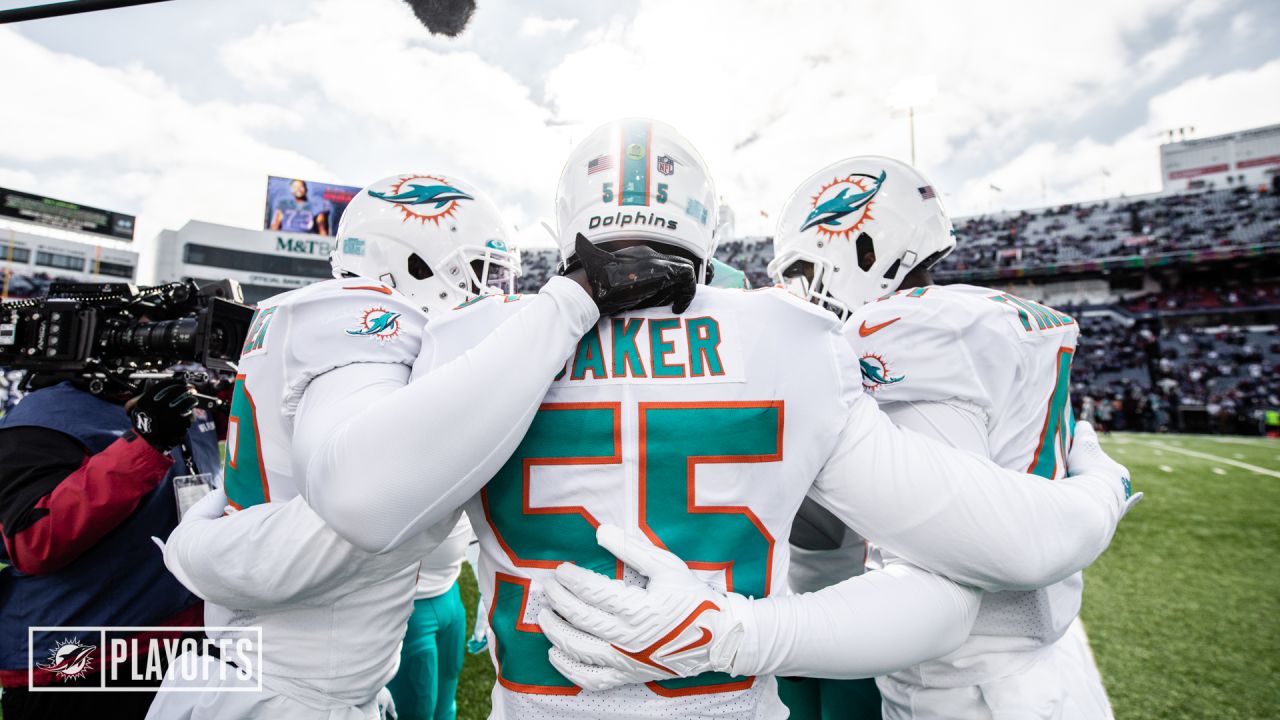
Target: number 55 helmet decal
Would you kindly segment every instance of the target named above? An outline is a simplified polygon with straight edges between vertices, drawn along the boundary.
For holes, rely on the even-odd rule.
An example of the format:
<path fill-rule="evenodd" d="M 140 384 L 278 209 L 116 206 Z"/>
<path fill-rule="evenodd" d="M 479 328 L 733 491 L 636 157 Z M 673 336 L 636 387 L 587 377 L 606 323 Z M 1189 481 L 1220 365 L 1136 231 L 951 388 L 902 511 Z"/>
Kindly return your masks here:
<path fill-rule="evenodd" d="M 564 266 L 572 256 L 576 235 L 581 233 L 594 244 L 630 239 L 660 242 L 684 249 L 703 261 L 704 270 L 715 249 L 717 218 L 714 185 L 704 161 L 691 144 L 673 128 L 661 122 L 645 119 L 624 119 L 605 124 L 592 132 L 574 149 L 562 171 L 557 194 L 558 238 Z"/>
<path fill-rule="evenodd" d="M 384 178 L 361 190 L 344 212 L 330 259 L 335 277 L 354 275 L 382 282 L 418 302 L 429 313 L 448 309 L 490 290 L 505 293 L 514 292 L 514 279 L 521 273 L 519 255 L 510 249 L 508 225 L 492 201 L 472 185 L 456 177 L 434 174 L 405 173 Z"/>
<path fill-rule="evenodd" d="M 914 269 L 932 267 L 955 247 L 955 238 L 950 219 L 930 183 L 920 172 L 905 164 L 885 157 L 863 156 L 844 160 L 820 170 L 802 184 L 785 204 L 774 239 L 775 257 L 768 267 L 770 277 L 801 297 L 822 304 L 843 317 L 863 305 L 896 291 L 905 276 Z"/>

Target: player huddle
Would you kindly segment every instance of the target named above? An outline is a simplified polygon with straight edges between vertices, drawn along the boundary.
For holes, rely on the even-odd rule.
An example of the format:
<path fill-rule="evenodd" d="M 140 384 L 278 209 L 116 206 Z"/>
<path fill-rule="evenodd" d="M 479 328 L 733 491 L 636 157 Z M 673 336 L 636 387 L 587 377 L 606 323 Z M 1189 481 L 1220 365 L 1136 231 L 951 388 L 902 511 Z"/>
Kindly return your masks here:
<path fill-rule="evenodd" d="M 853 158 L 823 169 L 798 188 L 781 216 L 770 274 L 782 286 L 754 291 L 713 287 L 717 195 L 707 166 L 686 139 L 659 121 L 621 120 L 595 130 L 572 152 L 556 198 L 562 271 L 534 296 L 512 295 L 520 265 L 497 207 L 479 189 L 456 177 L 430 173 L 394 175 L 361 191 L 343 215 L 332 258 L 335 278 L 261 302 L 242 355 L 228 439 L 226 484 L 187 513 L 164 550 L 168 568 L 207 603 L 207 625 L 262 628 L 262 693 L 234 692 L 235 673 L 201 693 L 160 693 L 151 718 L 369 718 L 385 711 L 384 687 L 395 675 L 422 561 L 468 517 L 480 543 L 479 577 L 494 668 L 493 718 L 780 718 L 790 716 L 851 717 L 836 682 L 806 687 L 811 706 L 782 678 L 878 678 L 885 718 L 1104 718 L 1111 712 L 1085 643 L 1072 625 L 1080 607 L 1081 572 L 1106 548 L 1132 498 L 1126 471 L 1103 453 L 1090 427 L 1072 420 L 1067 389 L 1078 329 L 1072 317 L 993 289 L 930 285 L 928 269 L 955 246 L 951 224 L 932 186 L 915 169 L 882 157 Z M 435 716 L 452 717 L 452 698 L 442 698 Z"/>

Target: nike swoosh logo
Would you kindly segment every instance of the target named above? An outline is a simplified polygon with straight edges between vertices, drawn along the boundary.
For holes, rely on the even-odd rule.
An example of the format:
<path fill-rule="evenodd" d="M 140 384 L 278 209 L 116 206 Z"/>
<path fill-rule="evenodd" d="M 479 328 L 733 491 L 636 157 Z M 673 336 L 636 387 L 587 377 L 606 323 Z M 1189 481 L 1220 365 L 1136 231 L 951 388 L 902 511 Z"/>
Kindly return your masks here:
<path fill-rule="evenodd" d="M 709 600 L 703 600 L 683 621 L 664 636 L 640 651 L 629 651 L 615 644 L 610 644 L 614 650 L 638 662 L 668 673 L 674 676 L 679 674 L 653 659 L 653 655 L 662 647 L 676 638 L 702 614 L 708 611 L 720 611 L 719 607 Z M 710 633 L 704 628 L 699 628 L 707 635 L 691 645 L 681 649 L 685 650 L 711 640 Z"/>
<path fill-rule="evenodd" d="M 871 335 L 898 321 L 902 317 L 896 317 L 889 320 L 869 327 L 864 320 L 858 329 L 859 337 L 866 337 Z"/>
<path fill-rule="evenodd" d="M 381 293 L 386 295 L 390 295 L 394 292 L 391 289 L 384 286 L 348 286 L 343 288 L 345 290 L 368 290 Z"/>
<path fill-rule="evenodd" d="M 701 636 L 696 640 L 685 646 L 665 654 L 664 657 L 668 657 L 694 649 L 708 644 L 712 639 L 712 634 L 706 627 L 700 628 L 701 632 Z"/>

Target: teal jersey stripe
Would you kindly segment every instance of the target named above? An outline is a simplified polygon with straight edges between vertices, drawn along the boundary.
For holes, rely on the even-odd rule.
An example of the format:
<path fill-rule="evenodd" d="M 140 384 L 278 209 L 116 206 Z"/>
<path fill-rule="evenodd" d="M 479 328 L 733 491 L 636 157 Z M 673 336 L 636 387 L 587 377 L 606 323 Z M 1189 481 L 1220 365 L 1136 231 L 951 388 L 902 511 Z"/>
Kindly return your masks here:
<path fill-rule="evenodd" d="M 620 153 L 621 161 L 619 188 L 619 205 L 623 206 L 632 205 L 649 206 L 649 177 L 651 125 L 648 121 L 633 121 L 625 124 L 622 129 Z"/>
<path fill-rule="evenodd" d="M 1071 413 L 1069 394 L 1070 368 L 1073 357 L 1073 351 L 1063 347 L 1058 353 L 1057 376 L 1053 393 L 1052 393 L 1038 453 L 1034 458 L 1029 473 L 1053 480 L 1056 475 L 1058 462 L 1058 454 L 1065 444 L 1065 434 L 1074 432 L 1074 417 Z"/>

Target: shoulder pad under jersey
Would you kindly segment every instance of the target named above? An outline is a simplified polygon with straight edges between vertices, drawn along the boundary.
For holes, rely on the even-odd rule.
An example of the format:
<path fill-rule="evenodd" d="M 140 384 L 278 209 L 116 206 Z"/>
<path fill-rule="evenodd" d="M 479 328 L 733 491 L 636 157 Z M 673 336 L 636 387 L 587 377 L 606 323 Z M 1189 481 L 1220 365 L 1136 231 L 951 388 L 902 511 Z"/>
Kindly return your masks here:
<path fill-rule="evenodd" d="M 856 310 L 845 323 L 844 332 L 859 359 L 863 385 L 880 402 L 960 400 L 988 410 L 997 407 L 1018 367 L 1021 351 L 1008 310 L 989 297 L 1000 294 L 993 290 L 930 286 L 904 291 Z"/>
<path fill-rule="evenodd" d="M 281 296 L 277 304 L 260 307 L 254 321 L 266 327 L 251 329 L 249 344 L 255 342 L 253 329 L 262 333 L 262 348 L 247 346 L 243 358 L 252 358 L 255 353 L 283 353 L 283 364 L 271 363 L 285 374 L 282 400 L 288 414 L 293 411 L 311 380 L 335 368 L 357 363 L 396 363 L 412 366 L 419 353 L 426 316 L 410 299 L 383 285 L 360 278 L 328 280 Z"/>

